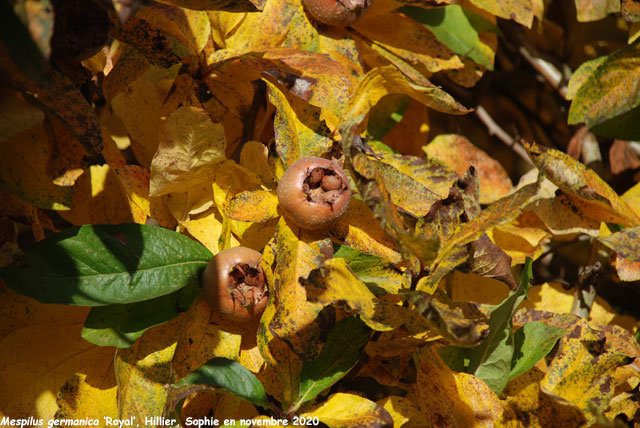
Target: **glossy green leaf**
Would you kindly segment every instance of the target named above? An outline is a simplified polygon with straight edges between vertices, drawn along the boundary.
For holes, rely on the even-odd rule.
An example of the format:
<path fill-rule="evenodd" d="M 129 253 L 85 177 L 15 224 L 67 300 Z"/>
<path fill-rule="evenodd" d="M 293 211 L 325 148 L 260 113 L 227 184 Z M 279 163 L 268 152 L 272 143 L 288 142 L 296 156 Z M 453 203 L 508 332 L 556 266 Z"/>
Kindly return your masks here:
<path fill-rule="evenodd" d="M 217 357 L 210 360 L 205 364 L 193 372 L 180 379 L 174 386 L 175 388 L 186 387 L 194 385 L 203 385 L 218 388 L 223 388 L 249 402 L 262 407 L 268 407 L 268 400 L 264 388 L 256 376 L 240 364 L 234 361 L 221 357 Z"/>
<path fill-rule="evenodd" d="M 300 396 L 297 402 L 298 405 L 311 400 L 324 390 L 328 388 L 345 376 L 356 363 L 369 339 L 371 331 L 356 315 L 338 322 L 329 335 L 327 341 L 324 345 L 319 356 L 315 359 L 304 363 L 300 376 Z"/>
<path fill-rule="evenodd" d="M 540 321 L 526 324 L 514 333 L 514 353 L 512 361 L 512 366 L 508 379 L 512 379 L 532 368 L 537 362 L 548 354 L 555 345 L 558 340 L 564 333 L 564 329 L 552 326 Z"/>
<path fill-rule="evenodd" d="M 514 339 L 512 329 L 512 317 L 517 307 L 526 296 L 529 290 L 532 273 L 531 269 L 532 261 L 528 258 L 526 262 L 516 291 L 512 293 L 492 311 L 489 323 L 490 329 L 487 339 L 472 350 L 468 372 L 485 381 L 498 395 L 505 388 L 511 369 L 511 364 L 514 353 Z"/>
<path fill-rule="evenodd" d="M 479 48 L 480 41 L 478 32 L 467 15 L 465 10 L 459 5 L 454 4 L 439 8 L 426 9 L 412 6 L 403 6 L 400 11 L 423 24 L 432 31 L 439 40 L 446 45 L 456 54 L 465 56 L 490 70 L 493 70 L 493 59 L 485 54 L 487 53 Z M 474 22 L 478 22 L 479 18 L 475 18 Z"/>
<path fill-rule="evenodd" d="M 94 307 L 86 318 L 81 337 L 90 342 L 102 346 L 114 346 L 120 348 L 126 348 L 134 344 L 137 338 L 141 336 L 147 329 L 166 322 L 174 318 L 187 309 L 200 292 L 200 288 L 195 283 L 170 294 L 141 302 Z"/>
<path fill-rule="evenodd" d="M 0 277 L 14 290 L 42 302 L 88 306 L 100 306 L 117 303 L 121 304 L 138 302 L 169 294 L 190 284 L 198 283 L 199 273 L 205 268 L 212 256 L 211 252 L 199 243 L 183 235 L 158 227 L 135 224 L 115 225 L 88 225 L 70 228 L 38 243 L 26 253 L 26 267 L 0 268 Z"/>

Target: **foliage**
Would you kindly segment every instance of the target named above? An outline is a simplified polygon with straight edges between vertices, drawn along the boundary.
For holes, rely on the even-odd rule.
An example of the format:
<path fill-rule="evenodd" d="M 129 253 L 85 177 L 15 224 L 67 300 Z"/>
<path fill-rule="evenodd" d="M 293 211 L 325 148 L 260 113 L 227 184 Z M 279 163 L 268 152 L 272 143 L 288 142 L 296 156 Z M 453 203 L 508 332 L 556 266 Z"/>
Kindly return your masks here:
<path fill-rule="evenodd" d="M 415 2 L 376 0 L 361 18 L 346 28 L 315 23 L 298 0 L 18 1 L 0 2 L 0 342 L 0 417 L 55 419 L 134 418 L 141 427 L 206 418 L 245 426 L 277 421 L 337 427 L 372 426 L 629 426 L 640 423 L 638 317 L 640 250 L 639 138 L 640 14 L 633 1 L 445 0 Z M 284 215 L 275 190 L 286 169 L 302 156 L 319 156 L 344 165 L 354 195 L 341 219 L 318 230 L 303 230 Z M 215 253 L 240 245 L 259 250 L 270 299 L 258 325 L 233 323 L 216 318 L 200 295 L 199 276 Z"/>

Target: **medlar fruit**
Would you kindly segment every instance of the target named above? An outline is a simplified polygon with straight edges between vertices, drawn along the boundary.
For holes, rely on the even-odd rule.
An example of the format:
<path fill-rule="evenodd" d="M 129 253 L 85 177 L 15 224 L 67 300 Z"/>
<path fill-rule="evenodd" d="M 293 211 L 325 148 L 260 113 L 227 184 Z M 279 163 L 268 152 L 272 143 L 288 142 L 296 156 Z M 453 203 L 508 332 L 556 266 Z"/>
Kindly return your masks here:
<path fill-rule="evenodd" d="M 258 322 L 266 306 L 268 299 L 268 291 L 261 265 L 261 254 L 253 249 L 242 247 L 235 247 L 221 251 L 209 262 L 202 276 L 202 289 L 203 297 L 220 319 L 242 323 L 251 321 Z"/>
<path fill-rule="evenodd" d="M 372 4 L 372 0 L 303 0 L 303 3 L 308 13 L 319 22 L 333 26 L 346 26 L 351 24 L 358 20 L 369 8 Z"/>
<path fill-rule="evenodd" d="M 277 194 L 279 202 L 285 214 L 299 226 L 306 229 L 316 229 L 328 225 L 343 215 L 348 206 L 351 195 L 349 180 L 340 166 L 336 163 L 329 160 L 317 157 L 303 157 L 292 164 L 286 171 L 278 183 Z"/>

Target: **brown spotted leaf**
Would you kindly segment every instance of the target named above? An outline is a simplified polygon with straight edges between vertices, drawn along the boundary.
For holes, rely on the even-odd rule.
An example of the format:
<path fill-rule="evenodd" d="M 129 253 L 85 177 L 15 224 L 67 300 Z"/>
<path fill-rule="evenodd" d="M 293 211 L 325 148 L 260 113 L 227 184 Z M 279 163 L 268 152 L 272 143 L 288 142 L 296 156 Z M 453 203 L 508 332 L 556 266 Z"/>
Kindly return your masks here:
<path fill-rule="evenodd" d="M 159 2 L 173 5 L 181 8 L 204 11 L 205 10 L 218 10 L 230 12 L 253 12 L 257 10 L 262 10 L 266 1 L 264 0 L 181 0 L 159 0 Z"/>
<path fill-rule="evenodd" d="M 422 148 L 429 157 L 434 157 L 444 162 L 460 176 L 472 165 L 478 172 L 480 183 L 480 204 L 490 203 L 508 194 L 513 190 L 513 186 L 508 175 L 502 166 L 485 152 L 474 145 L 462 135 L 448 134 L 450 135 L 440 135 L 435 138 L 427 145 Z"/>
<path fill-rule="evenodd" d="M 504 0 L 500 1 L 492 0 L 471 0 L 472 4 L 494 15 L 504 19 L 510 19 L 515 21 L 520 24 L 530 28 L 533 22 L 534 15 L 533 0 Z"/>
<path fill-rule="evenodd" d="M 618 255 L 623 257 L 632 261 L 640 261 L 640 250 L 638 246 L 640 243 L 640 227 L 635 227 L 631 228 L 628 228 L 610 235 L 599 239 L 605 245 L 615 251 Z"/>
<path fill-rule="evenodd" d="M 575 94 L 569 112 L 568 124 L 584 123 L 591 128 L 606 121 L 629 111 L 640 105 L 640 87 L 638 83 L 640 59 L 638 53 L 640 49 L 640 41 L 636 39 L 634 43 L 611 54 L 602 61 L 598 62 L 586 79 L 581 85 Z M 584 79 L 584 73 L 577 78 Z"/>
<path fill-rule="evenodd" d="M 415 392 L 421 409 L 427 420 L 434 421 L 433 426 L 446 427 L 471 427 L 492 426 L 500 417 L 504 410 L 496 394 L 481 380 L 469 374 L 453 372 L 438 355 L 434 347 L 428 347 L 415 354 L 414 359 L 417 370 L 417 377 L 415 385 Z"/>
<path fill-rule="evenodd" d="M 524 145 L 533 162 L 546 176 L 552 182 L 575 199 L 571 198 L 573 203 L 586 205 L 584 212 L 598 208 L 604 217 L 599 219 L 601 221 L 614 222 L 625 225 L 633 225 L 640 224 L 640 219 L 606 182 L 593 171 L 569 156 L 557 150 L 548 148 L 533 143 Z"/>
<path fill-rule="evenodd" d="M 575 0 L 575 5 L 577 13 L 577 20 L 581 22 L 587 22 L 600 20 L 612 13 L 618 13 L 621 9 L 621 4 L 620 0 Z"/>
<path fill-rule="evenodd" d="M 620 351 L 607 349 L 606 344 L 606 336 L 600 332 L 590 329 L 586 321 L 581 319 L 568 328 L 552 361 L 545 376 L 540 383 L 541 390 L 556 399 L 568 402 L 582 410 L 589 424 L 596 421 L 591 409 L 602 411 L 607 407 L 614 393 L 614 380 L 612 373 L 616 368 L 630 363 L 632 359 Z"/>
<path fill-rule="evenodd" d="M 332 321 L 320 314 L 325 304 L 309 301 L 307 291 L 300 281 L 305 280 L 313 269 L 320 267 L 324 261 L 332 256 L 333 250 L 330 240 L 318 232 L 305 230 L 293 225 L 282 216 L 277 226 L 273 244 L 276 265 L 274 273 L 276 282 L 274 291 L 276 302 L 276 311 L 269 325 L 269 330 L 275 335 L 291 344 L 292 349 L 304 360 L 315 358 L 319 352 L 320 342 L 324 334 Z"/>
<path fill-rule="evenodd" d="M 229 50 L 222 50 L 214 52 L 208 59 L 212 72 L 216 73 L 221 72 L 230 73 L 236 70 L 250 81 L 265 77 L 273 83 L 277 83 L 288 90 L 292 94 L 314 106 L 329 110 L 336 116 L 340 117 L 348 104 L 349 94 L 355 85 L 348 71 L 342 64 L 332 60 L 328 55 L 288 48 L 273 48 L 255 52 L 245 53 Z"/>

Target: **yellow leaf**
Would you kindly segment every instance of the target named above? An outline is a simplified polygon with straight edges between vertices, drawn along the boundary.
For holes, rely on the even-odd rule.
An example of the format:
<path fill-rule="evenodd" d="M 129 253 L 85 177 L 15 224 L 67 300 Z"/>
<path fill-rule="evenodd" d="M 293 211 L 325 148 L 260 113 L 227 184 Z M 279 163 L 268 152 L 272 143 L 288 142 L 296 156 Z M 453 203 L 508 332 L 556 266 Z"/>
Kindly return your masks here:
<path fill-rule="evenodd" d="M 103 367 L 98 380 L 93 374 L 77 373 L 68 380 L 62 387 L 57 397 L 57 402 L 59 409 L 56 415 L 56 419 L 74 419 L 79 420 L 96 418 L 104 423 L 105 417 L 118 420 L 117 393 L 111 355 L 101 361 L 96 360 L 92 362 Z M 99 409 L 98 414 L 95 409 Z"/>
<path fill-rule="evenodd" d="M 81 331 L 89 308 L 54 305 L 45 305 L 13 292 L 0 280 L 0 318 L 4 321 L 0 327 L 0 417 L 44 419 L 45 427 L 59 409 L 56 400 L 56 394 L 60 394 L 60 410 L 81 418 L 87 417 L 94 418 L 105 416 L 117 417 L 115 394 L 116 383 L 113 374 L 113 348 L 99 347 L 81 339 Z M 74 385 L 78 377 L 82 379 L 89 377 L 93 383 L 82 386 L 80 395 L 61 390 L 65 384 Z M 88 407 L 92 399 L 99 400 L 100 407 Z"/>
<path fill-rule="evenodd" d="M 214 209 L 195 219 L 180 222 L 181 225 L 185 227 L 191 236 L 192 236 L 209 249 L 213 254 L 217 254 L 220 250 L 218 242 L 220 238 L 223 228 L 222 222 L 216 217 L 215 209 Z M 230 246 L 234 247 L 239 245 L 238 241 L 232 236 L 231 244 Z"/>
<path fill-rule="evenodd" d="M 210 209 L 214 203 L 213 198 L 213 193 L 209 182 L 196 184 L 189 187 L 184 191 L 171 193 L 162 197 L 173 216 L 180 221 L 186 220 L 193 216 L 203 213 Z"/>
<path fill-rule="evenodd" d="M 432 32 L 418 22 L 397 12 L 390 12 L 383 15 L 375 15 L 366 14 L 353 25 L 356 31 L 380 46 L 412 64 L 419 64 L 424 66 L 429 73 L 450 69 L 462 68 L 463 64 L 458 57 L 445 45 L 438 40 Z"/>
<path fill-rule="evenodd" d="M 589 328 L 585 320 L 580 319 L 567 330 L 562 338 L 557 352 L 540 384 L 541 390 L 559 400 L 571 403 L 582 411 L 586 418 L 589 425 L 595 422 L 595 417 L 591 410 L 593 406 L 600 411 L 604 411 L 613 395 L 614 391 L 614 380 L 612 376 L 614 369 L 630 362 L 630 358 L 622 353 L 615 350 L 605 349 L 604 342 L 598 334 Z"/>
<path fill-rule="evenodd" d="M 225 140 L 224 129 L 222 125 L 213 123 L 205 111 L 194 107 L 182 107 L 172 113 L 163 124 L 158 150 L 152 160 L 151 167 L 150 196 L 157 196 L 173 192 L 184 191 L 191 186 L 211 181 L 213 165 L 225 160 Z"/>
<path fill-rule="evenodd" d="M 504 410 L 497 396 L 485 383 L 471 375 L 464 373 L 454 373 L 440 358 L 434 348 L 430 347 L 422 350 L 416 354 L 415 359 L 417 367 L 416 391 L 421 409 L 427 420 L 436 421 L 439 426 L 454 427 L 481 427 L 493 425 L 500 417 Z M 438 397 L 437 401 L 433 397 Z"/>
<path fill-rule="evenodd" d="M 496 227 L 486 232 L 493 242 L 512 258 L 512 265 L 516 265 L 524 263 L 526 256 L 536 260 L 544 250 L 544 246 L 551 234 L 540 228 L 521 226 L 514 222 L 504 225 Z"/>
<path fill-rule="evenodd" d="M 615 222 L 627 226 L 640 224 L 640 218 L 617 194 L 608 184 L 593 171 L 563 152 L 538 145 L 534 143 L 528 143 L 525 147 L 535 165 L 546 174 L 547 178 L 572 197 L 571 202 L 581 208 L 583 212 L 598 211 L 597 213 L 590 213 L 590 217 L 600 221 Z"/>
<path fill-rule="evenodd" d="M 595 237 L 599 235 L 599 232 L 601 220 L 590 218 L 585 211 L 577 206 L 574 199 L 569 195 L 563 194 L 558 197 L 539 199 L 529 204 L 526 209 L 536 214 L 537 216 L 549 230 L 553 235 L 573 235 L 577 233 L 583 233 Z"/>
<path fill-rule="evenodd" d="M 260 377 L 266 392 L 275 396 L 281 401 L 282 407 L 286 408 L 298 398 L 300 387 L 300 375 L 303 363 L 299 356 L 294 353 L 290 345 L 272 333 L 269 326 L 276 312 L 275 299 L 271 297 L 261 319 L 257 337 L 260 351 L 269 367 L 261 373 Z M 271 293 L 273 283 L 269 282 Z M 273 382 L 276 377 L 279 382 Z M 265 262 L 263 254 L 263 267 Z"/>
<path fill-rule="evenodd" d="M 273 184 L 277 181 L 276 180 L 273 168 L 269 163 L 268 156 L 268 148 L 262 143 L 255 141 L 248 141 L 242 146 L 242 150 L 240 154 L 240 165 L 255 172 L 266 185 Z"/>
<path fill-rule="evenodd" d="M 361 199 L 352 198 L 346 213 L 340 218 L 341 219 L 328 230 L 331 236 L 337 239 L 341 242 L 360 251 L 372 254 L 386 259 L 394 263 L 399 263 L 402 259 L 392 239 L 385 233 L 380 224 L 371 211 Z"/>
<path fill-rule="evenodd" d="M 239 354 L 242 337 L 238 332 L 225 331 L 215 324 L 210 322 L 211 314 L 211 307 L 199 296 L 186 313 L 184 323 L 181 328 L 181 332 L 175 350 L 172 365 L 179 379 L 203 365 L 213 357 L 222 357 L 232 360 L 236 360 Z"/>
<path fill-rule="evenodd" d="M 284 217 L 279 220 L 276 230 L 275 240 L 276 268 L 275 273 L 277 285 L 274 289 L 277 309 L 269 326 L 270 331 L 275 335 L 288 341 L 295 352 L 307 359 L 315 357 L 319 351 L 322 328 L 322 324 L 318 318 L 320 312 L 324 306 L 320 303 L 308 301 L 306 289 L 299 281 L 306 278 L 312 270 L 320 266 L 332 253 L 332 245 L 330 240 L 317 231 L 310 231 L 291 225 Z"/>
<path fill-rule="evenodd" d="M 297 10 L 294 0 L 273 0 L 266 2 L 264 9 L 259 13 L 247 13 L 241 19 L 225 16 L 226 12 L 210 13 L 212 20 L 212 27 L 223 29 L 217 31 L 222 48 L 230 49 L 245 52 L 258 50 L 269 47 L 278 46 L 288 31 L 290 23 Z M 222 14 L 223 18 L 218 19 L 217 16 Z"/>
<path fill-rule="evenodd" d="M 268 88 L 269 101 L 276 107 L 276 115 L 274 119 L 276 150 L 284 162 L 286 168 L 301 157 L 306 156 L 320 156 L 329 151 L 333 143 L 328 134 L 328 128 L 322 134 L 323 124 L 319 119 L 319 108 L 312 106 L 293 96 L 286 96 L 278 87 L 265 80 Z"/>
<path fill-rule="evenodd" d="M 121 92 L 112 99 L 111 106 L 113 111 L 122 121 L 131 138 L 131 147 L 139 163 L 144 167 L 148 168 L 158 147 L 159 138 L 161 101 L 157 93 L 156 87 L 148 80 L 141 78 L 131 83 L 125 92 Z"/>
<path fill-rule="evenodd" d="M 330 395 L 326 401 L 301 414 L 300 417 L 316 417 L 323 423 L 332 428 L 343 428 L 357 426 L 393 426 L 393 420 L 387 411 L 373 402 L 365 398 L 355 395 L 347 393 L 338 393 Z"/>
<path fill-rule="evenodd" d="M 59 210 L 69 210 L 72 206 L 72 187 L 56 185 L 53 181 L 55 177 L 51 176 L 47 168 L 50 159 L 53 154 L 47 141 L 48 137 L 45 129 L 41 124 L 16 134 L 12 138 L 0 141 L 0 184 L 9 192 L 41 208 Z"/>
<path fill-rule="evenodd" d="M 398 427 L 427 426 L 428 424 L 425 418 L 417 404 L 410 400 L 399 396 L 390 396 L 376 402 L 377 405 L 385 409 L 389 413 L 393 420 L 393 426 Z"/>
<path fill-rule="evenodd" d="M 321 269 L 313 272 L 305 283 L 307 298 L 312 301 L 327 305 L 339 302 L 343 302 L 352 310 L 359 313 L 365 323 L 374 330 L 383 331 L 395 329 L 406 322 L 411 323 L 414 319 L 408 309 L 397 305 L 391 302 L 379 299 L 369 290 L 365 284 L 354 275 L 343 258 L 335 258 L 325 261 Z"/>
<path fill-rule="evenodd" d="M 244 191 L 233 196 L 223 208 L 223 214 L 228 217 L 234 220 L 249 222 L 264 222 L 278 217 L 278 198 L 274 192 L 263 190 L 255 190 L 253 191 Z"/>
<path fill-rule="evenodd" d="M 135 17 L 144 19 L 155 27 L 160 28 L 167 33 L 175 37 L 187 47 L 193 54 L 198 55 L 205 46 L 210 35 L 211 25 L 207 13 L 204 11 L 193 10 L 171 6 L 164 4 L 155 3 L 141 9 Z"/>
<path fill-rule="evenodd" d="M 633 209 L 636 214 L 640 215 L 640 183 L 637 183 L 632 187 L 625 192 L 621 197 L 622 200 L 627 203 L 630 208 Z"/>
<path fill-rule="evenodd" d="M 120 93 L 128 88 L 130 84 L 140 78 L 150 66 L 150 64 L 141 52 L 127 44 L 121 43 L 116 40 L 111 46 L 110 53 L 114 65 L 112 69 L 105 71 L 106 76 L 103 85 L 103 92 L 106 98 L 110 103 Z"/>
<path fill-rule="evenodd" d="M 530 28 L 533 22 L 534 12 L 532 0 L 505 0 L 498 2 L 490 0 L 470 0 L 472 4 L 491 13 L 492 14 L 504 19 L 511 19 L 525 26 Z"/>
<path fill-rule="evenodd" d="M 85 170 L 77 179 L 73 188 L 74 207 L 68 211 L 59 211 L 60 215 L 66 220 L 75 225 L 92 224 L 118 224 L 132 221 L 133 219 L 127 198 L 116 175 L 107 164 L 103 165 L 94 165 Z"/>
<path fill-rule="evenodd" d="M 505 411 L 502 417 L 495 426 L 501 428 L 513 428 L 527 425 L 531 428 L 546 428 L 552 426 L 560 428 L 573 428 L 583 426 L 586 421 L 581 411 L 573 406 L 569 406 L 558 402 L 540 390 L 540 382 L 545 374 L 535 367 L 510 381 L 503 392 Z"/>
<path fill-rule="evenodd" d="M 388 94 L 405 94 L 434 109 L 453 114 L 462 114 L 469 111 L 456 102 L 449 94 L 438 88 L 421 86 L 411 83 L 393 66 L 386 66 L 373 69 L 364 76 L 352 94 L 347 112 L 343 120 L 344 122 L 362 115 L 366 115 L 381 98 Z"/>
<path fill-rule="evenodd" d="M 382 139 L 383 143 L 389 146 L 399 153 L 416 156 L 422 156 L 423 154 L 421 147 L 427 140 L 430 128 L 429 123 L 429 111 L 426 106 L 412 99 L 404 112 L 400 121 Z"/>
<path fill-rule="evenodd" d="M 427 145 L 423 147 L 425 153 L 442 161 L 451 168 L 461 177 L 472 164 L 477 169 L 480 182 L 480 204 L 487 204 L 507 195 L 513 190 L 513 186 L 507 173 L 499 163 L 485 152 L 472 144 L 469 140 L 462 136 L 453 134 L 438 136 Z"/>
<path fill-rule="evenodd" d="M 128 418 L 134 415 L 139 424 L 144 422 L 143 426 L 154 426 L 155 424 L 145 423 L 145 418 L 153 418 L 162 414 L 167 395 L 165 385 L 172 381 L 171 371 L 171 362 L 173 357 L 180 326 L 184 319 L 181 315 L 165 324 L 149 329 L 135 343 L 132 347 L 120 350 L 116 353 L 115 370 L 118 386 L 118 406 L 120 413 L 120 418 Z"/>

